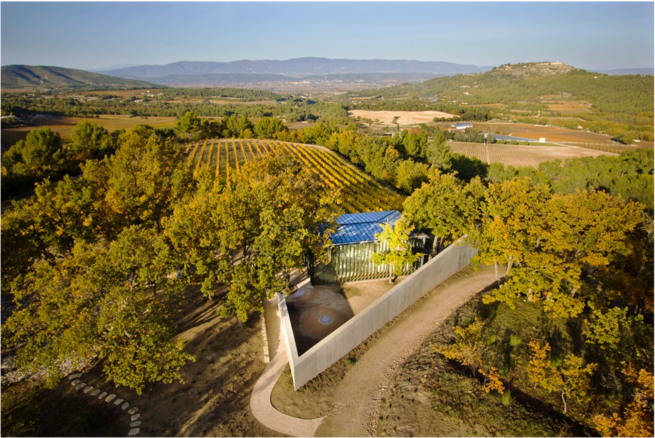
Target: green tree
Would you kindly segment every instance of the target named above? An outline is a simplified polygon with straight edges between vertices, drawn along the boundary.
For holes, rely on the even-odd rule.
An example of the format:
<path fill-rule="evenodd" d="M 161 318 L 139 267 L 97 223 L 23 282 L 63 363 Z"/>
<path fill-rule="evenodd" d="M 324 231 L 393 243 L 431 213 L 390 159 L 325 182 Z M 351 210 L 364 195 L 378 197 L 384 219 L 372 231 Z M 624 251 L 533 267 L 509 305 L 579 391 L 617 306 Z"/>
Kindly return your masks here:
<path fill-rule="evenodd" d="M 480 219 L 480 214 L 479 210 L 485 189 L 478 177 L 465 186 L 454 174 L 443 174 L 437 170 L 430 172 L 430 181 L 415 191 L 403 202 L 404 214 L 413 225 L 420 229 L 429 230 L 435 237 L 433 244 L 432 254 L 436 254 L 440 246 L 451 242 L 467 233 L 469 229 L 474 228 Z"/>
<path fill-rule="evenodd" d="M 195 112 L 188 111 L 181 117 L 180 117 L 176 123 L 176 129 L 183 134 L 187 135 L 187 138 L 192 136 L 200 130 L 201 126 L 201 122 Z"/>
<path fill-rule="evenodd" d="M 372 260 L 376 265 L 389 264 L 389 283 L 393 283 L 394 277 L 401 275 L 405 264 L 412 264 L 418 260 L 421 256 L 420 254 L 414 254 L 411 247 L 409 236 L 413 229 L 409 222 L 405 218 L 401 218 L 393 225 L 387 223 L 382 226 L 383 230 L 375 235 L 376 239 L 385 245 L 387 249 L 381 252 L 372 254 Z"/>
<path fill-rule="evenodd" d="M 71 256 L 51 263 L 39 261 L 14 293 L 18 307 L 3 326 L 3 349 L 13 349 L 17 355 L 17 364 L 22 369 L 34 372 L 40 369 L 46 370 L 48 384 L 54 385 L 61 376 L 61 365 L 66 362 L 89 364 L 95 356 L 106 359 L 103 365 L 105 374 L 119 386 L 127 386 L 141 393 L 146 382 L 181 380 L 180 367 L 194 358 L 183 351 L 181 341 L 170 341 L 173 334 L 173 318 L 183 290 L 183 283 L 170 274 L 176 264 L 166 242 L 153 230 L 131 227 L 122 233 L 107 247 L 78 242 L 73 249 Z"/>
<path fill-rule="evenodd" d="M 452 167 L 452 163 L 453 157 L 450 148 L 446 143 L 448 138 L 447 134 L 443 131 L 437 129 L 431 142 L 427 145 L 426 155 L 428 162 L 434 167 L 443 172 L 448 172 Z"/>
<path fill-rule="evenodd" d="M 275 138 L 276 134 L 283 132 L 287 132 L 289 130 L 280 119 L 276 117 L 264 117 L 259 120 L 255 123 L 253 128 L 255 135 L 259 138 L 266 138 L 271 139 Z"/>
<path fill-rule="evenodd" d="M 100 158 L 105 155 L 109 154 L 115 150 L 116 146 L 112 140 L 113 139 L 105 128 L 97 124 L 88 122 L 85 118 L 70 131 L 71 140 L 70 147 L 74 159 L 81 162 L 91 158 Z"/>
<path fill-rule="evenodd" d="M 287 156 L 261 158 L 247 162 L 240 173 L 231 173 L 229 185 L 225 186 L 209 180 L 201 181 L 198 191 L 192 199 L 176 205 L 170 218 L 164 221 L 165 232 L 175 249 L 185 260 L 185 270 L 192 280 L 201 282 L 203 294 L 212 297 L 218 284 L 228 285 L 228 292 L 222 303 L 225 315 L 236 314 L 240 320 L 245 321 L 251 309 L 262 311 L 262 299 L 280 291 L 289 290 L 290 271 L 304 266 L 304 258 L 312 251 L 320 253 L 326 245 L 336 216 L 336 194 L 332 192 L 309 171 Z"/>

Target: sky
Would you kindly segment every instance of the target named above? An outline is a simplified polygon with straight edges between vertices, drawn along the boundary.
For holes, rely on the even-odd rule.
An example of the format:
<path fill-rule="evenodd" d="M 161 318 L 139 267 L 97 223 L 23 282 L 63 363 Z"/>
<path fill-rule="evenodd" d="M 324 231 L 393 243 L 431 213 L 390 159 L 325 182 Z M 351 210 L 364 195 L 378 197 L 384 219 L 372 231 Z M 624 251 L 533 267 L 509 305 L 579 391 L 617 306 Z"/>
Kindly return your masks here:
<path fill-rule="evenodd" d="M 123 65 L 164 64 L 180 61 L 221 61 L 273 59 L 282 60 L 307 56 L 346 59 L 402 59 L 493 66 L 508 63 L 543 61 L 560 61 L 580 68 L 602 70 L 622 68 L 654 67 L 654 2 L 648 2 L 347 2 L 205 2 L 191 3 L 161 2 L 3 2 L 1 6 L 1 64 L 55 65 L 63 67 L 96 70 Z"/>

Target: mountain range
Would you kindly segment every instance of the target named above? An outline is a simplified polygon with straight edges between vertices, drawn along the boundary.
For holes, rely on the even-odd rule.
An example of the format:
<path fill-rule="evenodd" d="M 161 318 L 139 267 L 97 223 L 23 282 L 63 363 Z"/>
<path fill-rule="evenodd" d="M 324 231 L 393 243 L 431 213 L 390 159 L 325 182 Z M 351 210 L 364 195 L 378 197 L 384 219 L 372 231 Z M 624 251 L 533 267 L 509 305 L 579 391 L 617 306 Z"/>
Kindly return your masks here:
<path fill-rule="evenodd" d="M 403 60 L 359 60 L 306 57 L 281 61 L 273 60 L 244 60 L 228 62 L 193 62 L 185 61 L 162 65 L 144 65 L 99 72 L 104 74 L 126 78 L 149 80 L 175 75 L 240 74 L 274 74 L 299 78 L 307 76 L 349 73 L 424 73 L 435 75 L 453 75 L 463 73 L 478 73 L 490 70 L 493 67 L 482 67 L 444 62 L 434 62 Z"/>

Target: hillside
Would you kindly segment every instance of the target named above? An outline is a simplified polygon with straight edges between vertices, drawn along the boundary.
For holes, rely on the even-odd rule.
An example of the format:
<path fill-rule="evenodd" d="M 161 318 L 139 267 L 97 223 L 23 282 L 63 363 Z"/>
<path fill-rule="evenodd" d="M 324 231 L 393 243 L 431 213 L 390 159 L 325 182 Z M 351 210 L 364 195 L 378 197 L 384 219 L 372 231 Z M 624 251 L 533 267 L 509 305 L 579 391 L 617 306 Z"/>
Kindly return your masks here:
<path fill-rule="evenodd" d="M 134 88 L 155 88 L 159 86 L 144 81 L 119 78 L 80 70 L 49 66 L 8 65 L 1 68 L 1 86 L 3 91 L 10 89 L 23 89 L 27 88 L 42 89 L 105 88 L 119 89 Z"/>
<path fill-rule="evenodd" d="M 227 179 L 231 173 L 238 172 L 245 162 L 261 155 L 289 154 L 323 179 L 331 188 L 341 190 L 342 204 L 345 211 L 349 213 L 387 210 L 399 208 L 403 200 L 401 195 L 351 164 L 336 154 L 323 147 L 274 140 L 252 139 L 209 139 L 186 144 L 187 162 L 194 170 L 194 176 L 203 169 L 222 179 Z"/>
<path fill-rule="evenodd" d="M 144 79 L 160 78 L 172 75 L 186 75 L 240 73 L 275 74 L 296 77 L 315 75 L 350 73 L 427 73 L 440 75 L 483 72 L 490 68 L 444 62 L 433 62 L 402 60 L 364 60 L 334 59 L 307 57 L 281 61 L 273 60 L 244 60 L 229 62 L 177 62 L 165 65 L 145 65 L 106 71 L 102 73 L 125 78 Z"/>
<path fill-rule="evenodd" d="M 368 90 L 351 94 L 355 96 L 365 96 L 425 98 L 437 98 L 439 102 L 444 102 L 473 105 L 492 104 L 509 104 L 518 102 L 540 104 L 544 98 L 565 100 L 582 99 L 592 104 L 592 108 L 604 113 L 618 113 L 637 114 L 643 112 L 653 112 L 653 76 L 614 76 L 589 72 L 560 63 L 543 62 L 508 65 L 502 65 L 484 73 L 435 78 L 417 85 L 404 85 L 375 90 Z"/>

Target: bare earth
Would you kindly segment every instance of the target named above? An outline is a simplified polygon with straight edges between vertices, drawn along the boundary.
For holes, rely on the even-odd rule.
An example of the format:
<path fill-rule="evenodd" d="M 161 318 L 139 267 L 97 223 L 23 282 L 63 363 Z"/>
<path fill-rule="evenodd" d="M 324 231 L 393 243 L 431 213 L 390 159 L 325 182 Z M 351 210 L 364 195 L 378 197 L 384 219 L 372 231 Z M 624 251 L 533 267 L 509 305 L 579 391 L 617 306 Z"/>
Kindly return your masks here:
<path fill-rule="evenodd" d="M 448 113 L 436 111 L 382 111 L 360 110 L 349 111 L 349 116 L 354 117 L 368 118 L 374 121 L 377 120 L 383 124 L 390 125 L 394 124 L 394 118 L 398 115 L 397 123 L 400 125 L 412 125 L 422 123 L 427 123 L 432 122 L 434 117 L 445 118 L 454 118 L 454 115 Z"/>
<path fill-rule="evenodd" d="M 448 144 L 454 152 L 468 156 L 477 158 L 487 164 L 496 163 L 515 166 L 528 166 L 536 168 L 543 162 L 550 161 L 558 159 L 563 161 L 570 158 L 595 157 L 602 155 L 617 155 L 612 153 L 572 146 L 542 146 L 532 145 L 528 146 L 518 145 L 510 145 L 494 144 L 486 146 L 482 143 L 449 142 Z"/>

